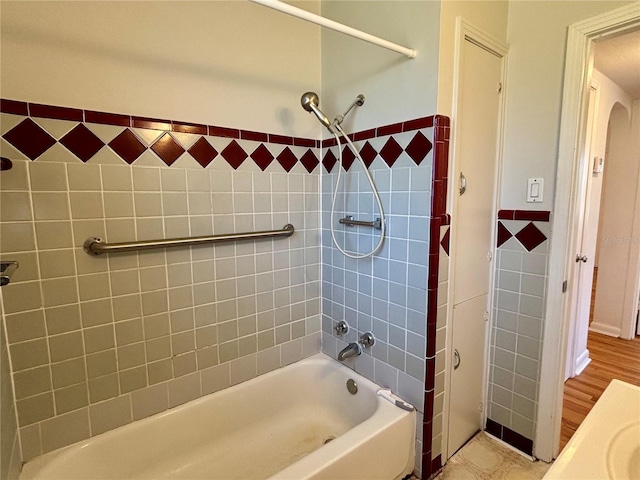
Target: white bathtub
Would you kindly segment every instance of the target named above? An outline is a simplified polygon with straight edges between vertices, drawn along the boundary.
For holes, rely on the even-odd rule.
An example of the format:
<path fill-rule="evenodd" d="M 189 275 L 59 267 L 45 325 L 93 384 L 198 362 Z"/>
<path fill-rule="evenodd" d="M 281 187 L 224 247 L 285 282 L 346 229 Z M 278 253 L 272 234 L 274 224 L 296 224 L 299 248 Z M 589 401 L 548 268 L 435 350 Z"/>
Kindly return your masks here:
<path fill-rule="evenodd" d="M 173 409 L 50 453 L 26 463 L 20 479 L 259 479 L 399 479 L 412 472 L 414 463 L 415 414 L 402 409 L 376 394 L 380 387 L 326 356 L 321 354 Z M 349 378 L 356 381 L 359 390 L 354 396 L 347 391 L 346 383 Z"/>

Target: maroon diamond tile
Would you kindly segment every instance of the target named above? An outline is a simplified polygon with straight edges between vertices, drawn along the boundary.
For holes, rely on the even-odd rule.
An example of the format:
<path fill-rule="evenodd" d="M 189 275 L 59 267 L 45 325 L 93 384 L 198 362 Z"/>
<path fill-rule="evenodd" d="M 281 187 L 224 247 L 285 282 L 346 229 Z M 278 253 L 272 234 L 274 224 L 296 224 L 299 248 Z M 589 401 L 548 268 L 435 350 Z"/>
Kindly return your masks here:
<path fill-rule="evenodd" d="M 270 152 L 265 146 L 264 144 L 260 144 L 254 151 L 251 155 L 251 157 L 259 168 L 263 171 L 271 164 L 274 159 L 273 155 Z"/>
<path fill-rule="evenodd" d="M 117 153 L 127 164 L 131 164 L 147 149 L 129 129 L 125 129 L 122 133 L 117 136 L 108 144 L 116 154 Z"/>
<path fill-rule="evenodd" d="M 388 166 L 392 167 L 399 157 L 403 151 L 401 146 L 395 141 L 393 137 L 390 137 L 381 150 L 380 155 Z"/>
<path fill-rule="evenodd" d="M 168 166 L 169 166 L 175 162 L 185 151 L 183 147 L 178 144 L 169 133 L 166 133 L 150 147 Z"/>
<path fill-rule="evenodd" d="M 448 255 L 449 255 L 450 243 L 450 228 L 447 228 L 444 235 L 440 242 L 440 244 L 446 253 Z"/>
<path fill-rule="evenodd" d="M 291 170 L 298 160 L 288 147 L 284 147 L 286 148 L 278 155 L 277 159 L 281 166 L 288 172 Z"/>
<path fill-rule="evenodd" d="M 369 167 L 373 162 L 377 156 L 377 152 L 369 142 L 366 142 L 360 151 L 360 154 L 366 166 Z"/>
<path fill-rule="evenodd" d="M 417 132 L 413 139 L 409 143 L 405 149 L 405 152 L 411 157 L 414 162 L 418 165 L 423 161 L 432 148 L 432 144 L 421 132 Z"/>
<path fill-rule="evenodd" d="M 92 132 L 82 124 L 79 124 L 62 138 L 59 142 L 84 162 L 86 162 L 94 156 L 105 144 Z"/>
<path fill-rule="evenodd" d="M 57 141 L 38 125 L 29 118 L 28 118 L 3 135 L 6 140 L 26 156 L 32 160 L 36 159 L 55 144 Z"/>
<path fill-rule="evenodd" d="M 244 150 L 239 145 L 234 139 L 225 148 L 221 153 L 223 157 L 229 164 L 232 168 L 237 169 L 244 161 L 248 156 Z"/>
<path fill-rule="evenodd" d="M 348 171 L 351 166 L 356 158 L 355 155 L 349 146 L 345 146 L 342 151 L 342 165 L 345 171 Z"/>
<path fill-rule="evenodd" d="M 502 222 L 498 221 L 497 236 L 497 246 L 498 248 L 511 238 L 513 236 L 511 232 L 506 228 Z"/>
<path fill-rule="evenodd" d="M 200 137 L 187 151 L 201 166 L 205 167 L 212 162 L 214 158 L 219 154 L 204 137 Z"/>
<path fill-rule="evenodd" d="M 515 236 L 520 242 L 528 251 L 532 250 L 542 243 L 547 239 L 545 235 L 531 222 L 521 230 Z"/>
<path fill-rule="evenodd" d="M 319 161 L 314 152 L 309 148 L 303 155 L 300 160 L 303 165 L 310 174 L 313 171 L 319 163 Z"/>
<path fill-rule="evenodd" d="M 337 162 L 337 160 L 335 156 L 331 150 L 327 150 L 327 151 L 322 162 L 327 172 L 330 173 L 333 168 Z"/>

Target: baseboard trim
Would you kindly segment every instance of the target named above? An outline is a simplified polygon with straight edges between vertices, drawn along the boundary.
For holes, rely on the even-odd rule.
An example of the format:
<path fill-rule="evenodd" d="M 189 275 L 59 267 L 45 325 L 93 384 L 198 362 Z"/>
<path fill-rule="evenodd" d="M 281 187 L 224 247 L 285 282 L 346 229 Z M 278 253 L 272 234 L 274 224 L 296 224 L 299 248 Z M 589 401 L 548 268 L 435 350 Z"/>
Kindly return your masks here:
<path fill-rule="evenodd" d="M 584 349 L 586 350 L 576 359 L 575 366 L 575 376 L 580 375 L 584 370 L 591 362 L 591 360 L 588 349 Z"/>
<path fill-rule="evenodd" d="M 621 334 L 621 330 L 619 327 L 615 327 L 599 323 L 595 320 L 589 327 L 589 331 L 591 331 L 609 336 L 618 338 Z"/>

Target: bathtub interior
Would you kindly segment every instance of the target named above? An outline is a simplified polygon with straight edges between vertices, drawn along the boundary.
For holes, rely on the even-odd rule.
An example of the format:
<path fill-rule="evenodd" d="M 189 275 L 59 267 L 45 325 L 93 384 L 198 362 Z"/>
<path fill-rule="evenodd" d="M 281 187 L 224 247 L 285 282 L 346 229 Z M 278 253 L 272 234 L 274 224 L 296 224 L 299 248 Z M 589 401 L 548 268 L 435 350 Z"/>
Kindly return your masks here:
<path fill-rule="evenodd" d="M 372 421 L 373 417 L 381 418 L 385 424 L 395 424 L 400 419 L 412 427 L 415 421 L 413 412 L 400 413 L 399 409 L 376 395 L 378 386 L 325 356 L 321 354 L 168 411 L 103 434 L 86 441 L 48 454 L 26 464 L 21 478 L 109 479 L 124 478 L 243 478 L 267 478 L 277 474 L 301 459 L 306 463 L 299 468 L 293 468 L 290 479 L 308 471 L 321 472 L 324 465 L 344 456 L 388 427 Z M 412 456 L 405 462 L 399 454 L 401 465 L 395 475 L 413 464 L 413 442 L 404 457 Z M 348 392 L 346 383 L 349 378 L 356 379 L 359 391 L 354 395 Z M 413 441 L 413 429 L 405 440 Z"/>

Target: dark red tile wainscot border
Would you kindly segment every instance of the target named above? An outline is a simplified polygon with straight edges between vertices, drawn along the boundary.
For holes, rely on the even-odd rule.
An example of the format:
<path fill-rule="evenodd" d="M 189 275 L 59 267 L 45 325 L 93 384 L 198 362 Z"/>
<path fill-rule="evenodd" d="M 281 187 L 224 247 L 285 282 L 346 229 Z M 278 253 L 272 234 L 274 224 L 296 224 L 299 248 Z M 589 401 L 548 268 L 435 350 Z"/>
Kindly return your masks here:
<path fill-rule="evenodd" d="M 430 478 L 440 470 L 441 460 L 439 455 L 433 458 L 433 447 L 432 443 L 433 427 L 433 408 L 435 397 L 435 364 L 437 321 L 437 292 L 440 255 L 440 231 L 442 225 L 450 225 L 451 221 L 450 215 L 445 211 L 447 191 L 450 127 L 450 118 L 440 115 L 434 116 L 403 123 L 404 132 L 417 128 L 425 128 L 434 127 L 434 164 L 432 180 L 431 215 L 430 222 L 431 240 L 436 244 L 430 252 L 428 272 L 429 286 L 427 290 L 427 342 L 425 356 L 426 370 L 425 379 L 424 402 L 425 407 L 423 425 L 423 447 L 421 463 L 423 480 Z"/>
<path fill-rule="evenodd" d="M 522 220 L 535 221 L 550 222 L 551 211 L 523 210 L 500 210 L 498 213 L 498 219 L 509 220 Z"/>

